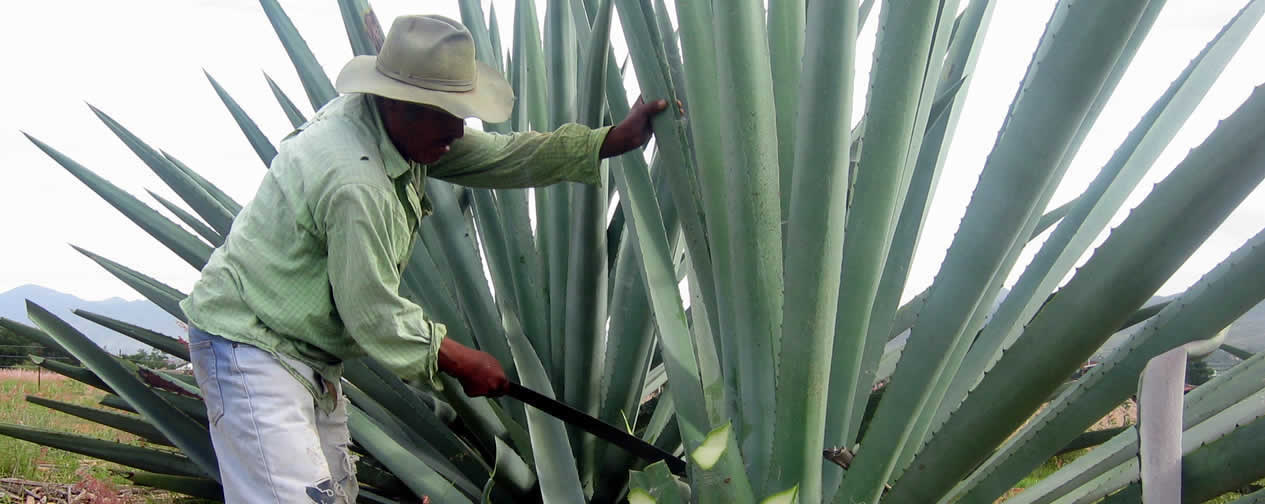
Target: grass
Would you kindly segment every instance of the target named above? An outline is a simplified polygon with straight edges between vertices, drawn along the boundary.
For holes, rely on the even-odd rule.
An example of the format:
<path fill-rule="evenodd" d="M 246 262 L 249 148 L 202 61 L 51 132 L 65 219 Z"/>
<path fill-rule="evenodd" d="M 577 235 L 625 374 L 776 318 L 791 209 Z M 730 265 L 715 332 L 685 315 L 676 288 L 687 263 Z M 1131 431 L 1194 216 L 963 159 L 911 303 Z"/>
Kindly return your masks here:
<path fill-rule="evenodd" d="M 136 436 L 29 403 L 25 399 L 28 394 L 46 398 L 86 406 L 94 406 L 104 396 L 103 392 L 81 383 L 50 372 L 25 369 L 0 369 L 0 422 L 60 431 L 123 442 L 137 442 Z M 107 470 L 123 468 L 117 465 L 11 438 L 0 436 L 0 477 L 16 478 L 59 483 L 75 483 L 81 480 L 84 473 L 100 479 L 114 479 Z"/>
<path fill-rule="evenodd" d="M 125 443 L 145 445 L 137 436 L 27 402 L 25 398 L 31 395 L 84 406 L 101 407 L 96 404 L 106 394 L 102 391 L 48 371 L 9 368 L 0 370 L 0 422 L 65 432 Z M 77 484 L 118 489 L 128 486 L 130 482 L 110 470 L 127 470 L 125 466 L 0 435 L 0 478 L 12 478 L 58 484 Z M 143 500 L 135 500 L 130 502 L 161 503 L 188 503 L 197 501 L 182 500 L 164 492 L 147 492 Z M 0 504 L 6 503 L 6 499 L 0 498 Z"/>

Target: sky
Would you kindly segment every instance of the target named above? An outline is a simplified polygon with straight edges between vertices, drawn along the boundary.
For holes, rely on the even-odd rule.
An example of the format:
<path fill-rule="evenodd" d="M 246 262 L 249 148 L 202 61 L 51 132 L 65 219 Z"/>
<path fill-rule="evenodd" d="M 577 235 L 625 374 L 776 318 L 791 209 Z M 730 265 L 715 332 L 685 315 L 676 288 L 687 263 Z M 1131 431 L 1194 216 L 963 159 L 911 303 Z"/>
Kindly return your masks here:
<path fill-rule="evenodd" d="M 131 0 L 125 3 L 82 0 L 44 0 L 9 4 L 0 22 L 0 46 L 6 67 L 0 91 L 9 101 L 0 117 L 0 225 L 5 240 L 0 248 L 0 293 L 32 282 L 87 299 L 141 297 L 70 247 L 71 243 L 135 268 L 187 293 L 198 273 L 116 211 L 21 136 L 25 130 L 153 206 L 146 189 L 175 200 L 175 195 L 92 115 L 85 102 L 98 107 L 152 145 L 172 153 L 244 204 L 266 171 L 203 76 L 205 69 L 242 105 L 274 143 L 291 129 L 262 77 L 266 71 L 308 115 L 312 112 L 292 67 L 257 0 Z M 951 241 L 994 138 L 1055 2 L 1051 0 L 999 0 L 910 275 L 906 298 L 929 285 Z M 1246 0 L 1170 0 L 1050 203 L 1054 207 L 1078 195 L 1151 103 Z M 1265 81 L 1265 28 L 1258 27 L 1197 110 L 1116 217 L 1113 227 L 1205 136 L 1243 101 L 1254 86 Z M 1161 295 L 1180 292 L 1261 229 L 1265 219 L 1265 190 L 1258 188 L 1160 290 Z M 328 74 L 334 76 L 351 55 L 335 1 L 283 0 L 282 4 Z M 371 0 L 385 28 L 398 14 L 437 13 L 459 19 L 456 0 L 433 1 Z M 875 30 L 874 16 L 861 33 L 858 79 L 866 79 Z M 513 0 L 483 0 L 485 11 L 494 2 L 507 47 Z M 615 32 L 613 45 L 622 54 L 622 34 Z M 1021 264 L 1036 250 L 1030 246 Z"/>

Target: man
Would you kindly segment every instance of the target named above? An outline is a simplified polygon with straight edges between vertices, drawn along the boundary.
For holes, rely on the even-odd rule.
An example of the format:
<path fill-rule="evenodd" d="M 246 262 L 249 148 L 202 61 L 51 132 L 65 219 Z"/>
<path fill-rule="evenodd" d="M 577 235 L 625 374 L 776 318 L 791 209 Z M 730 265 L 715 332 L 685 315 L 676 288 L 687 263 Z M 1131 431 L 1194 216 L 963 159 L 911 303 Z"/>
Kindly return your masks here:
<path fill-rule="evenodd" d="M 570 123 L 551 133 L 493 135 L 465 128 L 463 118 L 474 117 L 493 123 L 508 119 L 514 98 L 508 83 L 495 70 L 476 62 L 472 37 L 463 25 L 441 16 L 408 16 L 395 19 L 379 56 L 360 56 L 347 63 L 335 85 L 342 93 L 285 140 L 251 203 L 240 213 L 223 245 L 215 251 L 188 299 L 180 304 L 190 320 L 190 349 L 197 381 L 204 395 L 226 500 L 230 503 L 354 503 L 357 490 L 353 455 L 348 451 L 347 408 L 340 386 L 341 361 L 368 355 L 403 377 L 434 383 L 438 371 L 455 377 L 470 396 L 503 394 L 509 384 L 501 365 L 490 355 L 445 338 L 445 327 L 426 318 L 418 306 L 398 295 L 401 270 L 408 261 L 419 221 L 432 211 L 423 189 L 427 176 L 473 186 L 501 188 L 539 186 L 564 181 L 596 183 L 599 159 L 628 152 L 649 141 L 651 120 L 667 103 L 638 104 L 620 125 L 594 130 Z"/>

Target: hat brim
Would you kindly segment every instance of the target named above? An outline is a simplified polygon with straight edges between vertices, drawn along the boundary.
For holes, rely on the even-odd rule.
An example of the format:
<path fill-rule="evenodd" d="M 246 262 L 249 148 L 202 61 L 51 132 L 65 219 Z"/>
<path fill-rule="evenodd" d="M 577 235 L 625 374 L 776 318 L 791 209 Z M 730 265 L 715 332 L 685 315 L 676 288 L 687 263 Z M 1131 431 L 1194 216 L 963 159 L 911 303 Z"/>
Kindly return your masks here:
<path fill-rule="evenodd" d="M 438 107 L 458 117 L 465 118 L 473 117 L 489 123 L 500 123 L 509 119 L 514 103 L 514 95 L 510 84 L 493 68 L 481 62 L 476 62 L 478 74 L 474 89 L 463 92 L 454 92 L 431 90 L 409 84 L 384 75 L 376 69 L 376 56 L 357 56 L 347 63 L 340 72 L 336 80 L 335 87 L 340 93 L 366 93 L 402 101 Z"/>

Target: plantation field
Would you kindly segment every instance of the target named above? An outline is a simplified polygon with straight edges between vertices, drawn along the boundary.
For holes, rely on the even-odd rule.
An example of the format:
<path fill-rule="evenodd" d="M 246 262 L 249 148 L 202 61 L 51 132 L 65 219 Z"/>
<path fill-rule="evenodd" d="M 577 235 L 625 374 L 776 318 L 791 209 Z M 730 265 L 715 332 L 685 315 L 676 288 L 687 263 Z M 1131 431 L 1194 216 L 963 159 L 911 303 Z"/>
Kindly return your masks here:
<path fill-rule="evenodd" d="M 12 481 L 21 480 L 71 486 L 74 492 L 90 489 L 98 495 L 107 497 L 91 502 L 139 504 L 193 504 L 204 502 L 150 489 L 130 486 L 126 479 L 112 472 L 128 470 L 124 466 L 0 435 L 0 491 L 13 486 Z M 54 373 L 29 369 L 0 369 L 0 422 L 65 432 L 121 442 L 148 445 L 134 435 L 80 419 L 27 402 L 25 398 L 30 395 L 86 406 L 96 407 L 104 392 Z M 1089 450 L 1080 450 L 1053 458 L 1037 469 L 998 501 L 1004 501 L 1057 470 Z M 1120 426 L 1136 421 L 1136 406 L 1130 402 L 1103 418 L 1092 429 Z M 1231 493 L 1208 502 L 1213 504 L 1228 503 L 1239 497 L 1239 493 Z M 25 502 L 0 493 L 0 503 Z"/>
<path fill-rule="evenodd" d="M 92 490 L 99 498 L 92 502 L 114 503 L 173 503 L 189 504 L 198 501 L 179 498 L 168 493 L 128 486 L 127 480 L 110 471 L 127 470 L 124 466 L 0 435 L 0 488 L 10 488 L 13 480 L 25 480 L 64 485 L 76 485 L 71 489 L 75 494 L 84 489 Z M 27 402 L 25 398 L 30 395 L 86 406 L 101 407 L 96 404 L 105 394 L 101 391 L 54 373 L 32 369 L 0 369 L 0 422 L 70 433 L 126 443 L 146 444 L 134 435 L 97 424 Z M 0 496 L 0 504 L 20 501 Z"/>

